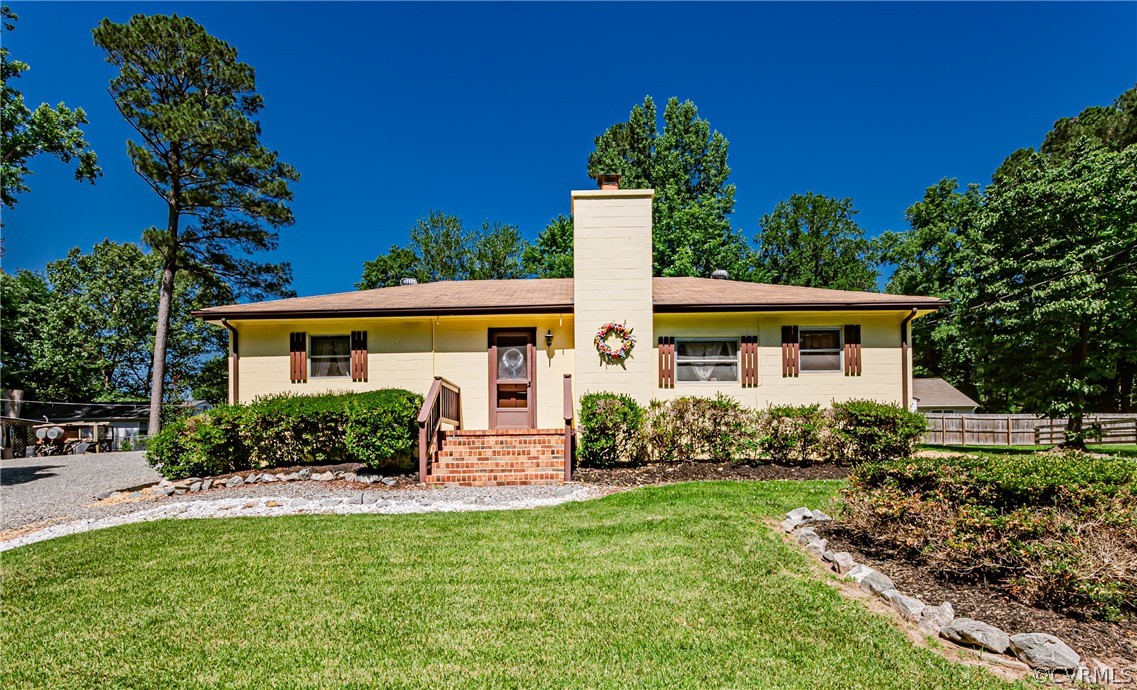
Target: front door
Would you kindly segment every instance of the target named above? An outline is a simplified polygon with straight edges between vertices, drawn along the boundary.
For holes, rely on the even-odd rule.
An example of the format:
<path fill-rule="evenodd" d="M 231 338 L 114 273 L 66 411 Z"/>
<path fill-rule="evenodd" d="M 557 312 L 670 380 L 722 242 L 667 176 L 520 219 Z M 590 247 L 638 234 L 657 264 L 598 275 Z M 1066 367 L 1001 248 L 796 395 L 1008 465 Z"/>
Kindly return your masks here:
<path fill-rule="evenodd" d="M 489 329 L 489 363 L 490 405 L 489 426 L 493 429 L 516 428 L 536 428 L 535 387 L 535 329 Z"/>

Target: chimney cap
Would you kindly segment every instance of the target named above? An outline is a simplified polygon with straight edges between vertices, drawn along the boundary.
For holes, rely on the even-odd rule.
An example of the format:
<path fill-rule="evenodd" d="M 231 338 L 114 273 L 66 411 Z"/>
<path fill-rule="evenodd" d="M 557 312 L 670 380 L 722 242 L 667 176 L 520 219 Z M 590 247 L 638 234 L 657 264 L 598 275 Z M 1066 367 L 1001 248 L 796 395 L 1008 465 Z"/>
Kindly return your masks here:
<path fill-rule="evenodd" d="M 615 190 L 620 188 L 620 180 L 621 176 L 617 174 L 601 174 L 596 176 L 597 185 L 602 190 Z"/>

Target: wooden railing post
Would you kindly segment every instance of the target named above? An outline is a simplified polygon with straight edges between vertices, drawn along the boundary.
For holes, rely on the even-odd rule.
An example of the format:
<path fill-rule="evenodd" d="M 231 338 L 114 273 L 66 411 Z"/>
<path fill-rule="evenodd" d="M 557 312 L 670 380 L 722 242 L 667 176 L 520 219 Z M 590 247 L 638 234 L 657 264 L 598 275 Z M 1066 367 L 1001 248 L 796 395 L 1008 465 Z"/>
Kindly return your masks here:
<path fill-rule="evenodd" d="M 564 481 L 571 481 L 574 455 L 573 443 L 574 439 L 573 420 L 575 407 L 572 392 L 571 374 L 564 374 L 563 385 L 563 406 L 565 427 L 564 432 Z"/>
<path fill-rule="evenodd" d="M 432 454 L 439 442 L 442 423 L 447 423 L 461 429 L 461 411 L 460 388 L 440 376 L 436 376 L 425 397 L 417 419 L 419 430 L 419 481 L 425 483 L 430 472 L 429 468 Z"/>

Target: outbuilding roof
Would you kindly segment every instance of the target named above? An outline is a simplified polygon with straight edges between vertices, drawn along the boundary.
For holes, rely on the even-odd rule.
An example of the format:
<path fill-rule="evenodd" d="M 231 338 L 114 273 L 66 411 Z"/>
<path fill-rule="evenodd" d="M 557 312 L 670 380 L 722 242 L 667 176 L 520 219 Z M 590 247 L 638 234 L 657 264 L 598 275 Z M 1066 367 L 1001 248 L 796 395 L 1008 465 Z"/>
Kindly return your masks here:
<path fill-rule="evenodd" d="M 944 408 L 967 407 L 974 408 L 978 407 L 978 403 L 967 396 L 942 378 L 913 378 L 913 396 L 920 408 Z"/>
<path fill-rule="evenodd" d="M 211 321 L 248 319 L 534 313 L 571 313 L 573 308 L 573 279 L 548 279 L 446 281 L 214 307 L 194 312 L 197 316 Z M 935 310 L 947 303 L 937 298 L 835 290 L 691 277 L 655 277 L 653 281 L 653 301 L 656 312 L 709 311 L 802 311 L 909 309 Z"/>

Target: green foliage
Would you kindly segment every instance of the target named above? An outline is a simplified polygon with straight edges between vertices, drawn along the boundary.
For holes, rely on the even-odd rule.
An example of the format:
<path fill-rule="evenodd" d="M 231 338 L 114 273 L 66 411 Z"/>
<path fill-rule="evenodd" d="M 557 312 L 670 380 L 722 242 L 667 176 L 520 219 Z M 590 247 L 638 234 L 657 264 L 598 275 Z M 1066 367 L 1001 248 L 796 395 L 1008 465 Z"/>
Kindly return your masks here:
<path fill-rule="evenodd" d="M 23 271 L 15 275 L 0 274 L 4 305 L 0 335 L 3 339 L 5 387 L 25 388 L 30 398 L 45 400 L 95 401 L 144 398 L 150 390 L 154 331 L 153 314 L 159 302 L 161 258 L 132 243 L 117 243 L 107 240 L 95 245 L 88 254 L 74 247 L 64 258 L 49 263 L 42 276 Z M 176 278 L 171 311 L 166 381 L 170 395 L 185 387 L 196 388 L 208 360 L 226 351 L 226 333 L 192 316 L 192 310 L 230 301 L 230 293 L 203 283 L 188 273 Z M 220 370 L 207 371 L 222 394 L 211 402 L 223 402 L 227 395 L 227 371 L 222 358 Z"/>
<path fill-rule="evenodd" d="M 285 394 L 261 398 L 247 405 L 221 405 L 197 416 L 173 422 L 152 438 L 147 449 L 148 461 L 167 478 L 213 475 L 247 469 L 341 462 L 361 462 L 374 469 L 405 470 L 409 468 L 417 439 L 417 415 L 423 400 L 418 394 L 398 389 L 383 389 L 378 391 L 304 396 Z"/>
<path fill-rule="evenodd" d="M 1075 432 L 1085 411 L 1131 406 L 1133 392 L 1123 393 L 1132 384 L 1137 348 L 1137 215 L 1137 145 L 1115 152 L 1083 138 L 1070 159 L 1034 153 L 1021 158 L 1017 166 L 989 187 L 983 217 L 972 242 L 976 258 L 964 284 L 969 293 L 961 323 L 976 352 L 977 375 L 985 387 L 1007 392 L 1025 409 L 1057 417 L 1068 416 Z"/>
<path fill-rule="evenodd" d="M 108 87 L 116 106 L 141 141 L 127 140 L 127 151 L 135 170 L 165 204 L 164 226 L 145 229 L 142 239 L 163 259 L 152 370 L 151 399 L 152 411 L 162 401 L 166 377 L 168 338 L 177 273 L 186 271 L 207 285 L 254 297 L 289 295 L 290 265 L 258 262 L 251 256 L 278 247 L 277 229 L 293 223 L 291 183 L 300 179 L 296 170 L 260 142 L 261 128 L 255 117 L 264 104 L 256 89 L 254 68 L 238 60 L 236 48 L 210 34 L 192 19 L 175 15 L 133 15 L 126 24 L 103 19 L 93 31 L 94 44 L 106 52 L 106 61 L 119 71 Z M 158 417 L 151 413 L 151 436 L 158 430 Z"/>
<path fill-rule="evenodd" d="M 731 228 L 729 219 L 734 207 L 735 186 L 727 182 L 730 172 L 727 162 L 728 141 L 721 133 L 711 130 L 709 122 L 700 117 L 694 103 L 671 97 L 664 108 L 662 130 L 658 129 L 656 105 L 649 95 L 642 104 L 634 106 L 627 121 L 615 124 L 595 139 L 595 149 L 588 159 L 588 174 L 593 177 L 603 174 L 620 174 L 622 188 L 633 189 L 651 188 L 655 190 L 653 205 L 654 276 L 710 276 L 715 269 L 726 269 L 735 280 L 761 280 L 763 275 L 755 269 L 752 249 L 742 235 Z"/>
<path fill-rule="evenodd" d="M 23 95 L 13 82 L 29 69 L 28 64 L 11 58 L 9 49 L 0 45 L 0 151 L 4 152 L 0 160 L 0 203 L 10 208 L 15 206 L 18 194 L 30 190 L 25 180 L 32 173 L 29 168 L 30 160 L 41 153 L 53 156 L 65 163 L 76 161 L 75 180 L 93 182 L 102 174 L 95 154 L 89 147 L 80 126 L 88 123 L 85 112 L 81 108 L 71 109 L 60 103 L 54 107 L 44 102 L 33 111 L 25 103 Z M 5 5 L 0 10 L 4 32 L 13 32 L 18 17 Z"/>
<path fill-rule="evenodd" d="M 1081 454 L 1048 453 L 1031 455 L 984 455 L 972 457 L 916 458 L 857 467 L 851 475 L 852 485 L 844 494 L 844 522 L 851 528 L 904 553 L 943 577 L 964 581 L 980 580 L 1004 586 L 1010 595 L 1027 603 L 1079 615 L 1113 619 L 1137 610 L 1137 461 L 1121 458 L 1098 458 Z"/>
<path fill-rule="evenodd" d="M 788 200 L 779 202 L 771 213 L 761 217 L 758 237 L 758 260 L 770 275 L 772 283 L 844 290 L 874 291 L 878 274 L 873 243 L 864 237 L 864 232 L 854 219 L 856 212 L 851 198 L 837 199 L 810 192 L 803 195 L 794 193 Z"/>
<path fill-rule="evenodd" d="M 177 419 L 166 425 L 160 432 L 149 439 L 146 450 L 148 461 L 165 477 L 175 479 L 191 476 L 206 477 L 249 468 L 248 434 L 244 433 L 244 409 L 240 406 L 217 406 L 200 415 Z"/>
<path fill-rule="evenodd" d="M 561 214 L 552 219 L 534 243 L 525 247 L 522 256 L 525 274 L 539 278 L 572 278 L 574 273 L 574 261 L 573 250 L 574 242 L 572 217 Z"/>
<path fill-rule="evenodd" d="M 851 462 L 874 462 L 906 457 L 912 453 L 919 439 L 927 429 L 927 421 L 923 415 L 906 410 L 899 406 L 867 400 L 852 400 L 846 402 L 834 403 L 831 410 L 833 432 L 840 441 L 843 451 Z"/>
<path fill-rule="evenodd" d="M 967 295 L 961 280 L 969 261 L 962 242 L 973 234 L 985 198 L 978 186 L 973 184 L 961 192 L 957 180 L 945 178 L 925 191 L 923 200 L 912 205 L 905 211 L 910 230 L 900 233 L 887 232 L 878 237 L 878 246 L 883 260 L 896 267 L 884 290 L 892 294 L 936 296 L 949 301 L 949 305 L 930 316 L 912 321 L 913 342 L 919 345 L 912 350 L 915 376 L 940 376 L 969 394 L 979 396 L 973 376 L 975 367 L 974 350 L 962 333 L 960 318 Z"/>
<path fill-rule="evenodd" d="M 348 403 L 344 442 L 348 456 L 362 459 L 373 469 L 404 472 L 417 468 L 416 444 L 418 437 L 417 417 L 423 401 L 421 396 L 400 390 L 388 389 L 369 396 L 350 398 Z"/>
<path fill-rule="evenodd" d="M 1137 236 L 1137 86 L 1123 93 L 1112 106 L 1087 108 L 1076 117 L 1059 120 L 1038 151 L 1024 148 L 1009 155 L 993 176 L 993 183 L 984 191 L 973 185 L 960 193 L 955 180 L 943 180 L 908 210 L 909 231 L 885 234 L 879 242 L 883 258 L 897 265 L 888 292 L 936 295 L 952 301 L 951 307 L 913 323 L 917 373 L 942 377 L 973 394 L 991 411 L 1026 411 L 1071 418 L 1072 438 L 1081 438 L 1081 420 L 1086 411 L 1130 411 L 1137 402 L 1137 274 L 1133 260 Z"/>
<path fill-rule="evenodd" d="M 764 454 L 774 463 L 794 465 L 807 465 L 835 461 L 829 445 L 824 442 L 828 437 L 827 418 L 820 406 L 816 405 L 792 405 L 770 406 L 761 415 L 761 435 L 757 442 Z"/>
<path fill-rule="evenodd" d="M 516 226 L 487 221 L 477 230 L 466 228 L 458 217 L 431 210 L 427 218 L 417 220 L 409 232 L 410 241 L 407 247 L 393 245 L 387 253 L 364 263 L 362 279 L 355 285 L 359 290 L 399 285 L 402 278 L 413 278 L 421 282 L 433 282 L 453 280 L 511 279 L 524 277 L 526 273 L 522 258 L 527 246 Z"/>
<path fill-rule="evenodd" d="M 757 455 L 757 445 L 754 440 L 757 434 L 758 414 L 744 407 L 735 399 L 720 393 L 713 398 L 687 396 L 665 401 L 653 400 L 646 412 L 644 431 L 648 455 L 652 461 L 667 462 L 709 460 L 716 462 L 728 462 L 754 459 Z"/>
<path fill-rule="evenodd" d="M 640 462 L 645 453 L 643 430 L 644 410 L 634 399 L 626 395 L 610 393 L 589 393 L 580 398 L 578 455 L 581 466 L 603 468 Z"/>

